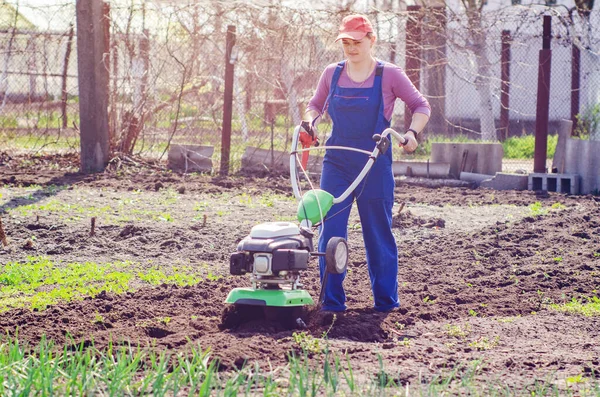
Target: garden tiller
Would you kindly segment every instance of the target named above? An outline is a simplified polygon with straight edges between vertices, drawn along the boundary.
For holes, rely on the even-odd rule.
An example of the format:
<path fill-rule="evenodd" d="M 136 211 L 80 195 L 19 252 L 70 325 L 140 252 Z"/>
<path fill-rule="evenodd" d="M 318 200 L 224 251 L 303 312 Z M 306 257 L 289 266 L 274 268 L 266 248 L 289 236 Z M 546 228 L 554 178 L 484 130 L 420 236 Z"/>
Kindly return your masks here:
<path fill-rule="evenodd" d="M 230 274 L 235 275 L 249 274 L 252 286 L 248 288 L 235 288 L 228 295 L 225 302 L 230 304 L 281 307 L 296 307 L 315 304 L 308 291 L 302 289 L 300 274 L 308 268 L 308 263 L 312 257 L 325 256 L 326 268 L 318 304 L 322 303 L 324 285 L 328 274 L 333 273 L 342 274 L 346 269 L 348 258 L 348 246 L 346 240 L 340 237 L 331 238 L 326 246 L 326 252 L 315 252 L 313 242 L 313 228 L 321 224 L 332 206 L 345 200 L 367 175 L 379 155 L 389 149 L 390 141 L 387 136 L 392 134 L 404 145 L 405 139 L 390 127 L 381 134 L 374 134 L 373 139 L 376 143 L 372 152 L 349 147 L 333 146 L 305 147 L 298 149 L 300 125 L 294 131 L 290 156 L 290 178 L 294 194 L 299 201 L 297 213 L 298 224 L 287 222 L 269 222 L 258 224 L 251 229 L 250 234 L 240 241 L 235 252 L 230 256 Z M 309 180 L 306 171 L 306 153 L 311 150 L 324 150 L 349 150 L 364 153 L 368 159 L 361 172 L 343 194 L 336 198 L 324 190 L 314 188 L 302 195 L 299 188 L 297 171 L 298 155 L 302 153 L 303 159 L 300 169 Z"/>

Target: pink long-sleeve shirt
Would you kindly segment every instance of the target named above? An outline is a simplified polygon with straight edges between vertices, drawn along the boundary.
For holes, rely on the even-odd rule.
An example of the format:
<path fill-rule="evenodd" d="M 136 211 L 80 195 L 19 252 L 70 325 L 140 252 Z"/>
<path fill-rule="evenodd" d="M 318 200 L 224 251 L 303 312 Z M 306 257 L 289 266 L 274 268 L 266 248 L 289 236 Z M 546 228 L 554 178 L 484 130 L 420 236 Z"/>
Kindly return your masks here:
<path fill-rule="evenodd" d="M 422 113 L 430 116 L 431 112 L 431 108 L 429 103 L 425 97 L 420 93 L 412 83 L 402 68 L 387 62 L 383 62 L 384 66 L 382 78 L 382 86 L 384 106 L 384 117 L 389 121 L 392 115 L 396 99 L 401 99 L 413 113 Z M 329 92 L 334 72 L 337 66 L 337 62 L 327 66 L 321 76 L 316 90 L 314 95 L 307 106 L 307 110 L 314 110 L 321 114 L 327 109 L 323 109 Z M 372 87 L 374 82 L 375 74 L 375 69 L 366 81 L 359 83 L 352 81 L 347 73 L 347 69 L 345 66 L 338 81 L 338 87 L 351 88 Z"/>

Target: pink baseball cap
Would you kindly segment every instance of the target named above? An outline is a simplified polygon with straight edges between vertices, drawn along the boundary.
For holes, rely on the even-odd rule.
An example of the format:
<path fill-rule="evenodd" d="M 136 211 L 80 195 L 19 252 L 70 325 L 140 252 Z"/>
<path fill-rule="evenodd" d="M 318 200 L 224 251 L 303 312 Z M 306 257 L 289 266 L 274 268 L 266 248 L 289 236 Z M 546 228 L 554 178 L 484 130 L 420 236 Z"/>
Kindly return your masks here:
<path fill-rule="evenodd" d="M 343 39 L 361 40 L 363 38 L 369 33 L 373 33 L 373 27 L 369 20 L 363 15 L 357 14 L 344 17 L 339 28 L 339 33 L 335 41 Z"/>

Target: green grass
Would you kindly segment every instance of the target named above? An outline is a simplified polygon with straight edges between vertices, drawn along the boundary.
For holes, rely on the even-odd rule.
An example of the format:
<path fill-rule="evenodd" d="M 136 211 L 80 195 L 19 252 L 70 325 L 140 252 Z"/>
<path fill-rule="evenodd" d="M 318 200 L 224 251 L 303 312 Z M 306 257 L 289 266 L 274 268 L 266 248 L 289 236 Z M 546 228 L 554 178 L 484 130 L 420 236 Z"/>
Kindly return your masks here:
<path fill-rule="evenodd" d="M 34 348 L 13 337 L 5 337 L 0 340 L 0 396 L 100 395 L 139 396 L 145 395 L 160 396 L 187 395 L 192 396 L 364 396 L 441 396 L 445 395 L 498 396 L 527 395 L 534 396 L 577 395 L 600 396 L 600 386 L 596 380 L 581 374 L 565 379 L 566 388 L 558 389 L 556 379 L 535 380 L 522 389 L 497 381 L 481 381 L 477 379 L 484 371 L 484 362 L 476 360 L 449 368 L 436 375 L 417 379 L 405 386 L 399 381 L 401 374 L 389 373 L 380 355 L 377 372 L 358 373 L 354 370 L 348 356 L 341 356 L 328 351 L 310 358 L 308 352 L 290 353 L 286 367 L 264 368 L 257 363 L 247 363 L 241 370 L 218 371 L 219 363 L 210 350 L 194 344 L 186 353 L 180 352 L 172 354 L 136 347 L 111 344 L 103 350 L 72 343 L 72 347 L 60 347 L 44 339 Z"/>
<path fill-rule="evenodd" d="M 560 304 L 550 304 L 549 308 L 556 311 L 572 314 L 586 316 L 584 317 L 600 316 L 600 298 L 595 296 L 588 298 L 578 299 L 574 297 L 571 301 Z"/>
<path fill-rule="evenodd" d="M 134 283 L 156 285 L 164 283 L 180 285 L 193 285 L 205 279 L 212 279 L 219 278 L 211 274 L 203 275 L 197 270 L 191 267 L 173 267 L 167 270 L 154 267 L 147 269 L 142 269 L 140 264 L 134 264 L 130 262 L 100 263 L 89 262 L 81 263 L 56 263 L 45 257 L 29 257 L 25 262 L 10 262 L 0 267 L 0 312 L 20 307 L 42 310 L 52 304 L 82 299 L 87 296 L 94 297 L 103 291 L 115 293 L 122 293 L 132 289 Z"/>

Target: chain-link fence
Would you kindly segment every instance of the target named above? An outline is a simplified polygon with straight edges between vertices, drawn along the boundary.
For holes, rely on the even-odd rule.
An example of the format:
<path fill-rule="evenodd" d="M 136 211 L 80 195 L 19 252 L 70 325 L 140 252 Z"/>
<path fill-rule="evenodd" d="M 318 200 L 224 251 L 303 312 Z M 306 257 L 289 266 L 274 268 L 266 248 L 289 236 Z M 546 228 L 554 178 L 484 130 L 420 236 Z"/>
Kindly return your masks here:
<path fill-rule="evenodd" d="M 171 143 L 214 146 L 213 164 L 219 165 L 224 94 L 225 34 L 228 25 L 236 26 L 236 40 L 229 62 L 235 62 L 231 151 L 232 171 L 236 170 L 247 147 L 284 151 L 325 66 L 344 58 L 340 46 L 333 42 L 340 19 L 351 11 L 334 2 L 322 9 L 284 6 L 272 0 L 269 5 L 238 1 L 107 1 L 104 18 L 110 36 L 103 63 L 109 71 L 109 125 L 112 151 L 164 158 Z M 555 134 L 559 119 L 577 119 L 576 134 L 599 139 L 600 87 L 600 12 L 583 15 L 565 7 L 531 7 L 511 6 L 478 14 L 449 8 L 420 9 L 398 2 L 387 2 L 387 9 L 353 9 L 367 14 L 375 24 L 378 40 L 375 57 L 404 66 L 415 56 L 417 68 L 407 67 L 407 72 L 431 102 L 433 113 L 421 147 L 428 148 L 428 143 L 458 136 L 473 139 L 504 141 L 506 169 L 531 168 L 532 159 L 513 166 L 509 160 L 532 156 L 537 97 L 538 54 L 542 43 L 542 14 L 553 15 L 552 65 L 550 90 L 549 133 Z M 38 151 L 44 149 L 78 152 L 78 76 L 74 1 L 59 0 L 48 6 L 35 6 L 25 0 L 0 0 L 0 143 L 5 151 Z M 404 129 L 404 105 L 397 102 L 391 125 Z M 530 137 L 530 147 L 514 149 L 505 142 L 516 136 Z M 326 117 L 319 127 L 320 134 L 326 135 L 331 125 Z"/>

